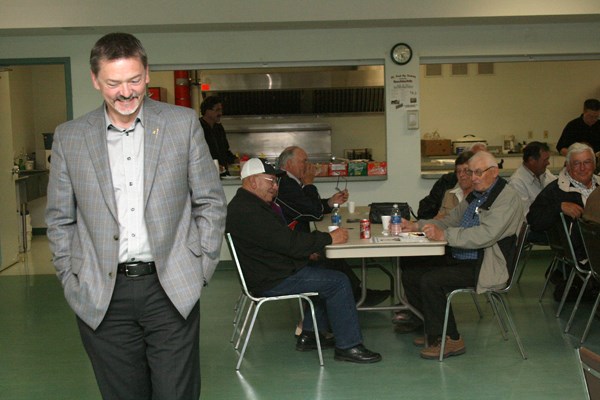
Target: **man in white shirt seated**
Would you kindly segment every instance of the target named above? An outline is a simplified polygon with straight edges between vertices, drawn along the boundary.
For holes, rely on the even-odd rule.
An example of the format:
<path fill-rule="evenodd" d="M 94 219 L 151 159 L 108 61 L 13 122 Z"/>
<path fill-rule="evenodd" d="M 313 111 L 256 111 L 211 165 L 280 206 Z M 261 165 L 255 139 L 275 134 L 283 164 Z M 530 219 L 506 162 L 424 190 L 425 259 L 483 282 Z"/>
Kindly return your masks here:
<path fill-rule="evenodd" d="M 525 215 L 527 215 L 530 206 L 541 191 L 551 182 L 557 179 L 547 168 L 549 164 L 550 150 L 546 143 L 534 141 L 529 143 L 523 150 L 523 162 L 510 177 L 509 185 L 513 187 L 518 193 L 523 202 Z M 530 232 L 528 239 L 529 242 L 544 244 L 548 242 L 544 232 Z"/>

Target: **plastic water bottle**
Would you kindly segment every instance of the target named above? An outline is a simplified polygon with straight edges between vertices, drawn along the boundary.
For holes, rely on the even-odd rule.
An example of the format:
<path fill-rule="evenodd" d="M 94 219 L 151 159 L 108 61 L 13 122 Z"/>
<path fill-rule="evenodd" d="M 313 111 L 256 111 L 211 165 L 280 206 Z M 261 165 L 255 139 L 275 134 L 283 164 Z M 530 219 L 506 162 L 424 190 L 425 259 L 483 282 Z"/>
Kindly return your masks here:
<path fill-rule="evenodd" d="M 331 215 L 331 224 L 337 226 L 341 226 L 342 222 L 342 220 L 341 216 L 339 212 L 339 205 L 338 203 L 334 203 Z"/>
<path fill-rule="evenodd" d="M 393 206 L 390 224 L 390 232 L 392 236 L 399 236 L 401 232 L 401 217 L 400 212 L 398 206 L 398 204 L 394 204 Z"/>

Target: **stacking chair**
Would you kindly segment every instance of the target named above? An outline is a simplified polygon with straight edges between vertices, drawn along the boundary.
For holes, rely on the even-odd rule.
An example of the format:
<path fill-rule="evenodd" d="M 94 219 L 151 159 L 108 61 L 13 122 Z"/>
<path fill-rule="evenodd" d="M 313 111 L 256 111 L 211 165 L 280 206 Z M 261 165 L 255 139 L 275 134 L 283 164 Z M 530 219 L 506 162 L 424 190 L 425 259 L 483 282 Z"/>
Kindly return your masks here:
<path fill-rule="evenodd" d="M 548 247 L 548 243 L 547 242 L 543 243 L 539 243 L 534 241 L 529 241 L 526 237 L 526 240 L 523 249 L 523 264 L 521 268 L 521 271 L 517 278 L 516 282 L 519 283 L 525 268 L 529 259 L 529 257 L 534 246 L 541 246 Z"/>
<path fill-rule="evenodd" d="M 548 244 L 553 254 L 553 258 L 550 264 L 541 294 L 540 293 L 539 302 L 541 302 L 545 293 L 553 273 L 555 271 L 560 267 L 562 268 L 565 279 L 566 279 L 566 274 L 564 273 L 567 262 L 567 245 L 561 240 L 562 236 L 561 232 L 563 229 L 562 224 L 556 224 L 546 231 L 548 239 Z"/>
<path fill-rule="evenodd" d="M 591 270 L 583 268 L 578 261 L 571 241 L 571 229 L 577 229 L 575 220 L 572 224 L 568 224 L 566 219 L 563 213 L 561 213 L 559 225 L 563 225 L 558 230 L 561 242 L 565 245 L 566 250 L 564 259 L 565 265 L 569 265 L 571 269 L 559 307 L 555 316 L 558 318 L 564 305 L 575 278 L 576 277 L 582 280 L 582 285 L 572 311 L 569 319 L 565 327 L 564 333 L 569 332 L 571 326 L 588 283 L 591 277 Z M 580 234 L 577 230 L 575 234 Z"/>
<path fill-rule="evenodd" d="M 321 350 L 318 327 L 314 310 L 314 306 L 310 297 L 319 295 L 315 292 L 308 292 L 281 296 L 263 297 L 257 297 L 251 294 L 248 290 L 242 268 L 230 233 L 226 233 L 226 239 L 232 258 L 235 262 L 243 295 L 245 296 L 250 303 L 248 308 L 242 325 L 239 334 L 239 339 L 244 338 L 244 343 L 236 366 L 236 370 L 240 369 L 243 359 L 259 310 L 264 303 L 292 299 L 305 300 L 310 307 L 313 323 L 315 330 L 315 334 L 317 345 L 317 349 L 320 365 L 323 366 L 322 350 Z M 247 333 L 244 333 L 249 320 L 250 322 Z M 234 337 L 236 333 L 234 328 Z"/>
<path fill-rule="evenodd" d="M 509 278 L 507 286 L 501 289 L 490 289 L 484 293 L 489 301 L 495 316 L 500 326 L 502 335 L 504 340 L 508 340 L 506 333 L 508 329 L 501 315 L 499 305 L 501 307 L 510 328 L 515 338 L 523 359 L 528 359 L 513 321 L 508 305 L 505 300 L 503 295 L 507 293 L 516 284 L 523 265 L 520 261 L 524 245 L 529 229 L 528 224 L 524 221 L 518 233 L 515 256 L 511 265 L 507 265 L 509 272 Z M 473 287 L 469 288 L 463 288 L 457 289 L 449 293 L 447 297 L 446 308 L 439 360 L 441 362 L 444 356 L 448 321 L 452 297 L 459 293 L 469 293 L 474 296 L 476 293 L 476 288 Z"/>
<path fill-rule="evenodd" d="M 593 278 L 600 282 L 600 224 L 590 222 L 580 219 L 578 223 L 585 248 L 588 257 L 588 261 Z M 600 302 L 600 292 L 595 301 L 589 318 L 583 334 L 580 343 L 583 344 L 589 332 L 590 327 L 596 313 L 596 311 Z"/>
<path fill-rule="evenodd" d="M 584 347 L 580 347 L 578 353 L 585 380 L 587 393 L 590 400 L 600 400 L 600 355 Z"/>

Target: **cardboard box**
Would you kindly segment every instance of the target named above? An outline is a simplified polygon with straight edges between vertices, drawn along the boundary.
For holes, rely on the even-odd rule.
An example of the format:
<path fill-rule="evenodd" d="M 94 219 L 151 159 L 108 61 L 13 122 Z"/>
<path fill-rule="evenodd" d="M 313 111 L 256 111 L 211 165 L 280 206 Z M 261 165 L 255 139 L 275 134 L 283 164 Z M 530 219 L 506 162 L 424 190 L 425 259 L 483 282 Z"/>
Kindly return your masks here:
<path fill-rule="evenodd" d="M 347 176 L 348 174 L 348 167 L 347 163 L 343 162 L 338 162 L 334 163 L 329 163 L 329 176 Z"/>
<path fill-rule="evenodd" d="M 387 162 L 383 162 L 373 161 L 368 163 L 367 172 L 368 176 L 372 176 L 387 175 Z"/>
<path fill-rule="evenodd" d="M 428 140 L 422 139 L 421 142 L 421 156 L 437 156 L 452 155 L 452 144 L 450 139 L 432 139 Z"/>
<path fill-rule="evenodd" d="M 368 163 L 366 162 L 360 162 L 350 161 L 348 164 L 348 176 L 367 176 L 367 171 Z"/>
<path fill-rule="evenodd" d="M 328 176 L 329 170 L 329 163 L 315 163 L 315 176 Z"/>

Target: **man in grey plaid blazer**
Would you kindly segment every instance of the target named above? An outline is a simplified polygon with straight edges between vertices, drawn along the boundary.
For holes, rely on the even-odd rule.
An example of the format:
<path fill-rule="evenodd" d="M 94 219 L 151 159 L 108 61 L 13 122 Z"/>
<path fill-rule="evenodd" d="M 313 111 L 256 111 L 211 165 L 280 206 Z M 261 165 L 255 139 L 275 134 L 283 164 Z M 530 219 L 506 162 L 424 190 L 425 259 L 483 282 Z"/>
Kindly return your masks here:
<path fill-rule="evenodd" d="M 83 343 L 92 363 L 102 397 L 108 399 L 198 399 L 200 392 L 199 341 L 199 300 L 202 289 L 210 279 L 218 262 L 223 234 L 226 209 L 225 196 L 196 115 L 192 110 L 151 100 L 144 95 L 149 80 L 147 56 L 140 42 L 132 34 L 114 33 L 101 37 L 92 50 L 90 59 L 92 82 L 105 99 L 103 105 L 95 111 L 59 126 L 54 135 L 46 219 L 53 260 L 68 303 L 75 312 Z"/>

